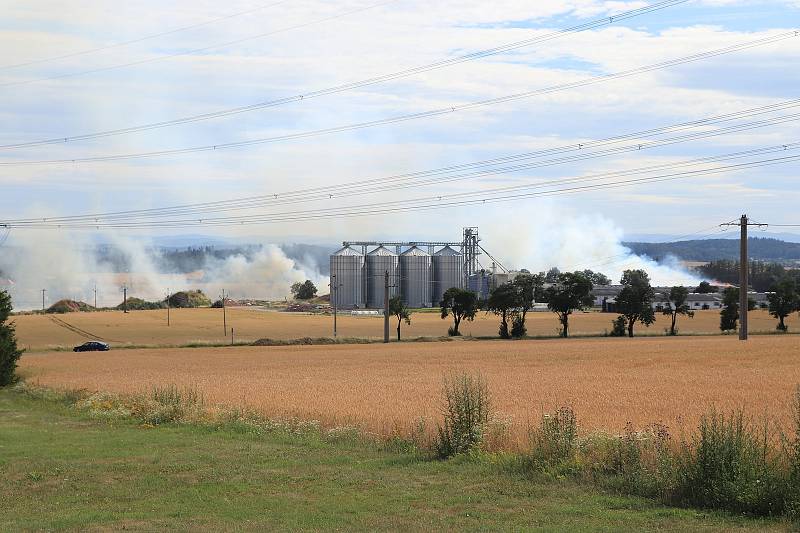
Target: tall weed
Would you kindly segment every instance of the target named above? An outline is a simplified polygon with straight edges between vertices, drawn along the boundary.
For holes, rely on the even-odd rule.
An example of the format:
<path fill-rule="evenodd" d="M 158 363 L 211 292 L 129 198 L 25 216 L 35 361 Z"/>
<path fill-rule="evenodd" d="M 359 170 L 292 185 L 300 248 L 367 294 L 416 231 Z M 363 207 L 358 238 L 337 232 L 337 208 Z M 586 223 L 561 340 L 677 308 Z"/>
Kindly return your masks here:
<path fill-rule="evenodd" d="M 472 376 L 465 374 L 461 374 L 444 379 L 443 388 L 443 423 L 438 426 L 437 431 L 438 437 L 435 443 L 435 451 L 438 457 L 444 459 L 455 455 L 469 453 L 479 449 L 484 437 L 485 428 L 489 419 L 490 402 L 487 384 L 480 375 Z"/>

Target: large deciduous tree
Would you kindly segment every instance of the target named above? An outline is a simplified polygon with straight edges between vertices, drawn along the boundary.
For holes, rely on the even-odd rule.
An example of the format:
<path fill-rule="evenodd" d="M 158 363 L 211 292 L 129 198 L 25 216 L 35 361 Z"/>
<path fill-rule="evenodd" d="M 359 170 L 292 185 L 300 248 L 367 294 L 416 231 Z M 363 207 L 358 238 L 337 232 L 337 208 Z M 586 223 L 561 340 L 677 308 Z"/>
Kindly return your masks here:
<path fill-rule="evenodd" d="M 736 330 L 739 318 L 739 303 L 740 293 L 739 288 L 733 287 L 728 287 L 723 292 L 723 306 L 720 312 L 720 328 L 722 332 Z M 755 307 L 755 301 L 748 297 L 748 310 L 753 310 Z"/>
<path fill-rule="evenodd" d="M 558 275 L 555 282 L 545 290 L 545 294 L 549 309 L 558 315 L 562 328 L 561 335 L 566 338 L 569 334 L 569 316 L 575 311 L 582 310 L 591 306 L 593 301 L 591 294 L 593 286 L 591 281 L 581 272 L 566 272 Z"/>
<path fill-rule="evenodd" d="M 453 325 L 448 331 L 449 336 L 460 336 L 459 326 L 463 320 L 473 321 L 479 309 L 477 296 L 475 292 L 455 287 L 446 290 L 443 295 L 440 305 L 441 309 L 441 318 L 444 319 L 452 314 L 453 318 Z"/>
<path fill-rule="evenodd" d="M 544 283 L 544 276 L 540 274 L 523 273 L 516 276 L 512 282 L 517 288 L 519 292 L 520 304 L 520 315 L 519 317 L 521 325 L 524 328 L 527 313 L 533 306 L 537 299 L 537 295 L 541 295 Z"/>
<path fill-rule="evenodd" d="M 795 311 L 800 309 L 800 295 L 798 295 L 797 285 L 793 279 L 786 277 L 772 285 L 770 292 L 767 296 L 769 303 L 769 314 L 779 320 L 776 330 L 783 332 L 789 331 L 785 323 L 785 318 Z"/>
<path fill-rule="evenodd" d="M 508 282 L 498 286 L 493 289 L 487 301 L 487 310 L 492 312 L 501 317 L 499 332 L 500 337 L 506 339 L 511 338 L 511 331 L 509 325 L 509 321 L 516 321 L 518 315 L 522 304 L 522 300 L 519 287 L 512 282 Z"/>
<path fill-rule="evenodd" d="M 394 296 L 389 301 L 389 313 L 397 318 L 397 340 L 401 341 L 401 324 L 404 320 L 409 326 L 411 323 L 410 317 L 411 311 L 405 304 L 400 296 Z"/>
<path fill-rule="evenodd" d="M 22 353 L 22 351 L 18 349 L 15 334 L 14 324 L 8 321 L 12 310 L 12 304 L 10 295 L 5 290 L 0 290 L 0 387 L 11 384 L 15 379 L 15 373 L 18 360 Z"/>
<path fill-rule="evenodd" d="M 655 292 L 650 284 L 649 275 L 643 270 L 638 269 L 634 270 L 625 270 L 620 281 L 623 287 L 616 299 L 616 307 L 619 313 L 626 318 L 629 338 L 634 336 L 634 327 L 637 321 L 647 326 L 655 322 L 655 315 L 653 307 Z"/>
<path fill-rule="evenodd" d="M 307 280 L 301 283 L 300 282 L 294 283 L 291 287 L 291 291 L 294 297 L 295 298 L 301 300 L 307 300 L 311 299 L 315 297 L 317 293 L 317 288 L 311 280 Z"/>
<path fill-rule="evenodd" d="M 671 317 L 670 335 L 677 335 L 676 323 L 678 315 L 684 315 L 693 318 L 694 314 L 687 302 L 689 292 L 688 288 L 681 286 L 675 286 L 670 289 L 667 305 L 663 308 L 663 314 Z"/>

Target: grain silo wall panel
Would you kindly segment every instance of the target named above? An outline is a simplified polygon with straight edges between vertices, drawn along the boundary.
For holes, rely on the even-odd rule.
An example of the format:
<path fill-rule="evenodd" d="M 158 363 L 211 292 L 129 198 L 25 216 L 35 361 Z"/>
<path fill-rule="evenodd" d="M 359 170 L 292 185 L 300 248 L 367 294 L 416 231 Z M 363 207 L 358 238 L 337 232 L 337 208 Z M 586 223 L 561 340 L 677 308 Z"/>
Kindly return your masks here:
<path fill-rule="evenodd" d="M 449 249 L 450 250 L 447 254 L 437 253 L 432 258 L 432 265 L 433 279 L 432 304 L 437 307 L 440 303 L 443 295 L 446 290 L 453 287 L 460 288 L 464 288 L 463 265 L 463 256 Z"/>
<path fill-rule="evenodd" d="M 373 253 L 366 255 L 366 272 L 367 302 L 369 308 L 379 309 L 384 307 L 384 295 L 385 271 L 389 271 L 389 297 L 391 298 L 397 295 L 399 291 L 398 282 L 398 258 L 396 254 L 386 255 L 376 255 Z"/>
<path fill-rule="evenodd" d="M 335 290 L 331 290 L 332 303 L 338 308 L 355 308 L 363 306 L 364 298 L 363 291 L 364 259 L 364 255 L 332 255 L 330 258 L 330 264 L 331 278 L 338 286 Z"/>
<path fill-rule="evenodd" d="M 401 255 L 399 259 L 402 294 L 403 300 L 408 307 L 416 308 L 431 307 L 431 256 L 417 249 L 413 249 L 414 253 L 405 253 Z"/>

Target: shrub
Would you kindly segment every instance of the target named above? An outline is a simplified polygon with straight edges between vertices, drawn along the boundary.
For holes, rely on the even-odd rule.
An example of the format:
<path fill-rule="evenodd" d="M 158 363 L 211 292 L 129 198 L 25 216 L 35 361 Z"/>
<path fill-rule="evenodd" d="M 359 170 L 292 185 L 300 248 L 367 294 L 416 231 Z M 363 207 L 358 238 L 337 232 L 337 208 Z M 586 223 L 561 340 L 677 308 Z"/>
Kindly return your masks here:
<path fill-rule="evenodd" d="M 527 332 L 524 321 L 521 316 L 517 316 L 519 317 L 515 317 L 512 323 L 511 336 L 514 338 L 521 338 L 525 336 Z"/>
<path fill-rule="evenodd" d="M 542 464 L 553 465 L 574 462 L 575 456 L 577 436 L 577 418 L 571 407 L 565 406 L 552 413 L 543 415 L 538 430 L 532 434 L 533 456 L 535 461 Z"/>
<path fill-rule="evenodd" d="M 462 334 L 456 329 L 452 326 L 451 325 L 448 329 L 448 336 L 452 337 L 457 336 L 461 336 Z"/>
<path fill-rule="evenodd" d="M 781 515 L 785 508 L 788 487 L 780 465 L 773 458 L 767 426 L 757 429 L 745 420 L 741 412 L 728 417 L 713 412 L 702 418 L 698 432 L 691 446 L 685 443 L 678 458 L 676 486 L 674 497 L 677 503 L 749 514 L 766 515 Z"/>
<path fill-rule="evenodd" d="M 455 455 L 468 453 L 479 449 L 484 436 L 484 430 L 489 418 L 489 410 L 490 406 L 488 388 L 482 377 L 463 374 L 445 379 L 443 387 L 444 402 L 443 411 L 444 420 L 442 425 L 438 425 L 438 437 L 434 447 L 438 457 L 444 459 Z"/>
<path fill-rule="evenodd" d="M 0 291 L 0 387 L 12 384 L 16 379 L 15 373 L 18 360 L 23 352 L 17 348 L 14 324 L 8 321 L 12 308 L 11 298 L 6 291 Z"/>
<path fill-rule="evenodd" d="M 625 316 L 621 315 L 612 321 L 612 330 L 609 336 L 616 337 L 625 337 L 627 334 L 627 321 Z"/>
<path fill-rule="evenodd" d="M 131 414 L 145 424 L 156 425 L 172 422 L 184 421 L 201 412 L 203 403 L 202 396 L 193 388 L 180 389 L 174 385 L 164 387 L 154 387 L 148 396 L 136 397 L 131 410 Z"/>

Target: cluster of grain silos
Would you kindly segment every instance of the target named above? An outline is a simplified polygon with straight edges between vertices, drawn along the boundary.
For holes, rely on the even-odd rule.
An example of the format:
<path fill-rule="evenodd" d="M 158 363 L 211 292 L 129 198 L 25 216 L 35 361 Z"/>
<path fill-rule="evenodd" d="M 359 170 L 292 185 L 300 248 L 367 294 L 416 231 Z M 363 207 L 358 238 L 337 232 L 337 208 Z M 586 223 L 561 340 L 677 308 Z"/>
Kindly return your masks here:
<path fill-rule="evenodd" d="M 463 255 L 447 244 L 437 251 L 430 245 L 428 251 L 411 243 L 407 246 L 397 244 L 395 252 L 383 245 L 379 245 L 371 251 L 367 251 L 365 246 L 359 251 L 347 245 L 330 256 L 332 301 L 340 309 L 354 309 L 359 308 L 380 309 L 384 307 L 385 277 L 389 272 L 389 298 L 400 295 L 408 307 L 417 308 L 438 306 L 444 293 L 449 287 L 464 287 Z"/>

